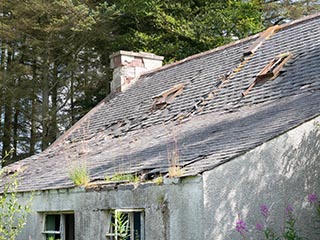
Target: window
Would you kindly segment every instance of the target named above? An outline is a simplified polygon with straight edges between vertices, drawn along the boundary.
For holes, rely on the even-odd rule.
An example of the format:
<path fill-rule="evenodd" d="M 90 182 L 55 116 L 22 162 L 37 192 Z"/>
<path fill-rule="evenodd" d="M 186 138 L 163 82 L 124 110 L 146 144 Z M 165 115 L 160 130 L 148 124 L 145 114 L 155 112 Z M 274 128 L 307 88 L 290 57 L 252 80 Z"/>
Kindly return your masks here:
<path fill-rule="evenodd" d="M 64 214 L 60 214 L 56 213 L 54 214 L 45 214 L 44 216 L 45 220 L 44 225 L 44 229 L 43 233 L 45 237 L 44 239 L 49 240 L 73 240 L 75 239 L 74 234 L 74 214 L 68 213 Z"/>
<path fill-rule="evenodd" d="M 144 215 L 142 210 L 138 210 L 134 209 L 135 210 L 115 210 L 110 212 L 110 221 L 109 219 L 110 224 L 108 233 L 106 235 L 106 239 L 111 240 L 144 240 Z"/>

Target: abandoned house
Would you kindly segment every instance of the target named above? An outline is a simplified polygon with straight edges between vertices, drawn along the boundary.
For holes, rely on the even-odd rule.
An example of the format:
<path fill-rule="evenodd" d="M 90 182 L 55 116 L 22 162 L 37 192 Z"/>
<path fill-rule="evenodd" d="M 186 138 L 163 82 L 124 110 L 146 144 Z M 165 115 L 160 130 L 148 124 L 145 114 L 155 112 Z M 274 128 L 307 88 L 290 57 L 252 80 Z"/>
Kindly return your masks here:
<path fill-rule="evenodd" d="M 26 226 L 18 238 L 22 240 L 63 239 L 91 240 L 96 239 L 182 240 L 209 239 L 222 240 L 229 239 L 242 239 L 234 227 L 238 218 L 245 219 L 249 229 L 260 219 L 259 206 L 264 203 L 269 207 L 270 217 L 277 221 L 275 228 L 283 228 L 284 210 L 288 204 L 294 206 L 299 232 L 310 239 L 319 239 L 319 222 L 312 222 L 305 209 L 309 207 L 306 196 L 311 193 L 320 193 L 320 28 L 320 13 L 280 26 L 274 26 L 261 33 L 162 67 L 162 57 L 150 53 L 121 51 L 110 56 L 111 66 L 114 70 L 110 94 L 45 151 L 8 166 L 6 172 L 19 171 L 19 199 L 23 201 L 33 194 L 32 210 L 28 217 Z M 89 175 L 89 183 L 77 187 L 69 175 L 78 169 L 85 169 Z M 122 217 L 122 226 L 118 219 Z"/>

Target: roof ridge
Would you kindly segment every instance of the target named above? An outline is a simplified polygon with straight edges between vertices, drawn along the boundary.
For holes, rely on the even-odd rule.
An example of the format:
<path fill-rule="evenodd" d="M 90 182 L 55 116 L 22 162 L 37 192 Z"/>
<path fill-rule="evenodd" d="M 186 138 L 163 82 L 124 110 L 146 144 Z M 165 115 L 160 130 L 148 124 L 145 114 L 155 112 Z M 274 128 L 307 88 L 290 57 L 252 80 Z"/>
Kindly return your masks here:
<path fill-rule="evenodd" d="M 261 33 L 260 31 L 259 33 L 252 35 L 242 39 L 237 40 L 221 46 L 202 52 L 192 55 L 176 62 L 171 63 L 155 69 L 141 73 L 140 77 L 146 75 L 161 71 L 167 69 L 181 64 L 185 62 L 205 56 L 210 54 L 216 52 L 229 48 L 242 43 L 252 40 L 259 37 Z"/>
<path fill-rule="evenodd" d="M 303 17 L 280 25 L 281 29 L 280 30 L 290 27 L 291 27 L 304 22 L 315 19 L 315 18 L 319 18 L 320 16 L 320 12 L 306 16 Z"/>

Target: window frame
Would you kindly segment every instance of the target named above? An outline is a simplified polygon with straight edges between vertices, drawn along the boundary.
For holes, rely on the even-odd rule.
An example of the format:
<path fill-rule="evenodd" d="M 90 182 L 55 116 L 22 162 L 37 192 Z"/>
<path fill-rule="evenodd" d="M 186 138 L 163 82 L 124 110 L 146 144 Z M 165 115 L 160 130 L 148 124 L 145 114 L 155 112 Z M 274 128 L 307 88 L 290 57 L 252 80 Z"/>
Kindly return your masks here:
<path fill-rule="evenodd" d="M 42 230 L 43 228 L 42 234 L 43 238 L 41 238 L 45 240 L 47 239 L 47 235 L 60 235 L 60 238 L 58 239 L 65 240 L 66 238 L 66 215 L 73 215 L 75 218 L 75 216 L 74 212 L 70 211 L 66 212 L 47 212 L 41 213 L 42 215 L 43 221 L 43 225 Z M 48 215 L 53 215 L 60 216 L 59 229 L 59 231 L 47 230 L 46 229 L 46 219 Z"/>
<path fill-rule="evenodd" d="M 129 227 L 128 228 L 130 232 L 130 239 L 135 240 L 134 235 L 134 217 L 133 213 L 139 213 L 140 215 L 140 231 L 141 235 L 139 239 L 140 240 L 145 240 L 145 213 L 144 209 L 113 209 L 115 210 L 110 210 L 108 213 L 108 222 L 109 226 L 108 227 L 108 231 L 105 235 L 106 239 L 120 240 L 117 238 L 119 238 L 115 232 L 112 232 L 113 227 L 112 226 L 113 224 L 117 224 L 112 221 L 114 219 L 114 215 L 117 213 L 123 213 L 128 214 Z"/>

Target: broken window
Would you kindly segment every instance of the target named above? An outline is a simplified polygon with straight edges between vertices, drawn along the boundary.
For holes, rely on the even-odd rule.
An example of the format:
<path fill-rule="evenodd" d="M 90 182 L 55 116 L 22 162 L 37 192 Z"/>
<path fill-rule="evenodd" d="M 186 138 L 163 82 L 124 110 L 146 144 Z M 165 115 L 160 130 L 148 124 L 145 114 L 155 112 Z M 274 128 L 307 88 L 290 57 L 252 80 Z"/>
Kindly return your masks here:
<path fill-rule="evenodd" d="M 131 210 L 125 209 L 127 210 L 115 210 L 110 212 L 109 229 L 108 233 L 106 235 L 106 239 L 111 240 L 144 240 L 144 215 L 142 210 L 135 209 Z"/>
<path fill-rule="evenodd" d="M 152 109 L 156 110 L 161 109 L 167 105 L 173 102 L 174 99 L 182 93 L 184 86 L 184 84 L 179 84 L 177 85 L 176 85 L 170 89 L 165 91 L 158 95 L 153 97 L 154 101 L 153 104 Z"/>
<path fill-rule="evenodd" d="M 288 52 L 289 53 L 284 53 L 279 55 L 270 61 L 258 74 L 255 79 L 250 85 L 245 92 L 242 93 L 243 96 L 246 96 L 249 92 L 254 86 L 257 82 L 264 80 L 272 80 L 276 78 L 280 73 L 280 72 L 283 67 L 289 60 L 292 56 L 292 54 Z"/>
<path fill-rule="evenodd" d="M 56 213 L 58 214 L 45 214 L 44 217 L 45 218 L 44 225 L 44 229 L 43 233 L 45 237 L 46 240 L 73 240 L 75 239 L 74 232 L 74 214 L 69 213 L 65 214 L 60 214 Z"/>

